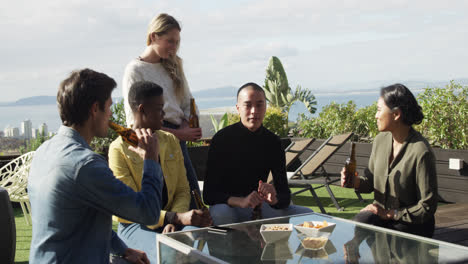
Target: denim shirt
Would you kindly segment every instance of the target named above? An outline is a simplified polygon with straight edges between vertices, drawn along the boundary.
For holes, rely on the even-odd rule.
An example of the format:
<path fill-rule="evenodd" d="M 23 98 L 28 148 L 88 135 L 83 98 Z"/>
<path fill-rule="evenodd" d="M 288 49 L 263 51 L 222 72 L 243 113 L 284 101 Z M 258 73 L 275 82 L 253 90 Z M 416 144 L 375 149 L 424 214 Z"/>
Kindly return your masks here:
<path fill-rule="evenodd" d="M 122 254 L 127 247 L 112 230 L 112 215 L 117 215 L 126 219 L 147 225 L 151 225 L 158 222 L 161 207 L 162 171 L 159 164 L 151 160 L 145 160 L 141 192 L 136 192 L 115 178 L 106 161 L 102 156 L 92 151 L 87 143 L 78 132 L 69 127 L 62 126 L 54 137 L 43 144 L 36 152 L 31 166 L 28 184 L 28 190 L 32 211 L 32 218 L 33 228 L 30 252 L 30 263 L 109 263 L 109 256 L 111 252 L 115 254 Z"/>

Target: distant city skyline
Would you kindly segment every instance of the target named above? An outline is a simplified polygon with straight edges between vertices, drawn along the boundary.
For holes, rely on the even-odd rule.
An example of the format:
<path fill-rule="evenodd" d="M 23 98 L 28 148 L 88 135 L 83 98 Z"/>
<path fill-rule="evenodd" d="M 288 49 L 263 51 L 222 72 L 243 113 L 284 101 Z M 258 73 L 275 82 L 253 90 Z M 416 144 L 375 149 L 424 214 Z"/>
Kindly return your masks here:
<path fill-rule="evenodd" d="M 28 119 L 26 119 L 21 122 L 19 127 L 8 125 L 2 130 L 3 132 L 3 137 L 7 137 L 18 138 L 28 140 L 30 140 L 37 137 L 40 133 L 45 135 L 48 136 L 52 135 L 54 133 L 53 131 L 49 131 L 48 125 L 46 123 L 42 123 L 36 128 L 35 129 L 32 125 L 32 121 Z"/>
<path fill-rule="evenodd" d="M 464 14 L 468 8 L 468 1 L 457 0 L 449 1 L 429 0 L 373 1 L 369 0 L 351 1 L 292 1 L 266 0 L 146 1 L 97 0 L 93 1 L 29 1 L 19 0 L 6 2 L 0 12 L 3 21 L 0 25 L 3 40 L 0 52 L 3 62 L 0 66 L 0 88 L 2 92 L 1 102 L 14 101 L 26 96 L 55 95 L 59 84 L 72 70 L 87 67 L 106 73 L 119 83 L 113 97 L 122 97 L 120 84 L 126 64 L 141 53 L 145 46 L 146 29 L 150 19 L 158 13 L 165 12 L 175 16 L 182 24 L 180 55 L 184 60 L 184 66 L 189 85 L 193 91 L 226 86 L 238 87 L 245 82 L 252 81 L 263 84 L 268 59 L 272 56 L 279 56 L 285 68 L 291 87 L 301 86 L 313 90 L 323 87 L 336 87 L 350 83 L 369 82 L 397 82 L 403 80 L 447 80 L 466 77 L 468 54 L 465 47 L 468 42 L 468 17 Z"/>

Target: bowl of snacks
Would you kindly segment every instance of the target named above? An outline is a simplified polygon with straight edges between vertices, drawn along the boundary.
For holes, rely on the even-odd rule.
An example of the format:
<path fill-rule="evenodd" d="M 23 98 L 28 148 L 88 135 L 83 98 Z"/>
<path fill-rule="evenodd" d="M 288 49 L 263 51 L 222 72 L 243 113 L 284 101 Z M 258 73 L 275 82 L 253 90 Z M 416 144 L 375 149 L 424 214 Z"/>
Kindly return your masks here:
<path fill-rule="evenodd" d="M 298 247 L 295 253 L 296 254 L 301 256 L 302 257 L 313 258 L 324 259 L 328 259 L 329 255 L 333 254 L 337 251 L 335 247 L 330 239 L 328 239 L 328 240 L 323 247 L 324 248 L 318 248 L 320 249 L 313 248 L 314 245 L 308 245 L 309 249 L 305 248 L 301 243 Z M 309 240 L 313 239 L 311 237 L 304 242 L 305 244 L 312 243 Z M 311 250 L 310 246 L 312 246 Z"/>
<path fill-rule="evenodd" d="M 324 237 L 304 237 L 301 241 L 302 246 L 306 249 L 311 250 L 323 250 L 328 241 L 328 238 Z"/>
<path fill-rule="evenodd" d="M 289 238 L 290 234 L 291 234 L 293 229 L 293 225 L 291 224 L 263 224 L 260 228 L 260 233 L 266 243 L 272 243 L 280 240 Z"/>
<path fill-rule="evenodd" d="M 335 223 L 330 223 L 326 221 L 321 222 L 319 221 L 306 221 L 302 223 L 294 226 L 294 227 L 298 232 L 310 237 L 329 237 L 333 231 L 336 225 Z"/>

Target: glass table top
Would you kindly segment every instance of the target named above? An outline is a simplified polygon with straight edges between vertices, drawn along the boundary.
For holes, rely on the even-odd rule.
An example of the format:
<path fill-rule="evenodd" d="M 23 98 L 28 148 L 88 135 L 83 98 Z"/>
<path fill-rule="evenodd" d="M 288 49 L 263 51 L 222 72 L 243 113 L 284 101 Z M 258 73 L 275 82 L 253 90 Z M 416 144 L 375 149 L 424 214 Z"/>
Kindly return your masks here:
<path fill-rule="evenodd" d="M 266 263 L 464 263 L 468 262 L 468 247 L 453 244 L 358 223 L 351 221 L 315 213 L 269 219 L 227 225 L 228 229 L 222 231 L 205 228 L 172 233 L 158 236 L 158 254 L 160 263 L 173 263 L 176 257 L 178 263 Z M 260 233 L 261 225 L 266 224 L 278 224 L 289 223 L 293 225 L 301 224 L 306 221 L 325 221 L 337 224 L 331 233 L 322 233 L 318 236 L 328 236 L 328 240 L 324 246 L 319 249 L 305 249 L 301 242 L 306 236 L 294 228 L 288 237 L 269 243 L 265 241 Z"/>

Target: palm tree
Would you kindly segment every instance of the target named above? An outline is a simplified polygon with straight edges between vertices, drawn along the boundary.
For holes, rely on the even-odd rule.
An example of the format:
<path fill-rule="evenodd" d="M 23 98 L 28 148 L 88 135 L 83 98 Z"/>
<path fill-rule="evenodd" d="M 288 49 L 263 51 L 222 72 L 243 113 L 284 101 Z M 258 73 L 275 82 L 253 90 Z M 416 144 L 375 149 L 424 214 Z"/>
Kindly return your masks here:
<path fill-rule="evenodd" d="M 272 56 L 269 61 L 269 64 L 266 70 L 266 75 L 264 87 L 266 98 L 270 106 L 278 107 L 288 114 L 292 104 L 296 101 L 302 101 L 311 114 L 315 114 L 317 101 L 309 89 L 304 89 L 300 86 L 297 86 L 293 94 L 289 85 L 286 73 L 279 58 Z"/>

